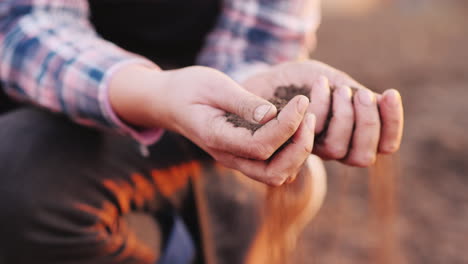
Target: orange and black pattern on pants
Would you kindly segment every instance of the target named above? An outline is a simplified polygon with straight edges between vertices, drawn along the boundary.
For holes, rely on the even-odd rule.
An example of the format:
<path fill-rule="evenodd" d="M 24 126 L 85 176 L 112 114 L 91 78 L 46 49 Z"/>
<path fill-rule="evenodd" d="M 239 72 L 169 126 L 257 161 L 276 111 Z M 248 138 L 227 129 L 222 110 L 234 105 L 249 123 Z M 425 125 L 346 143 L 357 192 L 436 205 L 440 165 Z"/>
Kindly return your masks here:
<path fill-rule="evenodd" d="M 176 134 L 166 133 L 161 140 L 150 148 L 151 155 L 146 158 L 140 155 L 137 145 L 130 139 L 78 126 L 59 116 L 31 108 L 23 108 L 0 116 L 0 136 L 2 143 L 0 150 L 0 239 L 0 263 L 45 263 L 49 264 L 94 263 L 156 263 L 159 254 L 137 234 L 151 234 L 147 226 L 132 226 L 125 220 L 127 215 L 136 213 L 149 215 L 157 221 L 162 229 L 162 244 L 169 225 L 167 220 L 174 211 L 182 217 L 196 243 L 198 262 L 203 263 L 205 256 L 218 263 L 242 263 L 257 229 L 259 216 L 258 195 L 250 182 L 236 172 L 219 166 L 207 155 L 187 140 Z"/>

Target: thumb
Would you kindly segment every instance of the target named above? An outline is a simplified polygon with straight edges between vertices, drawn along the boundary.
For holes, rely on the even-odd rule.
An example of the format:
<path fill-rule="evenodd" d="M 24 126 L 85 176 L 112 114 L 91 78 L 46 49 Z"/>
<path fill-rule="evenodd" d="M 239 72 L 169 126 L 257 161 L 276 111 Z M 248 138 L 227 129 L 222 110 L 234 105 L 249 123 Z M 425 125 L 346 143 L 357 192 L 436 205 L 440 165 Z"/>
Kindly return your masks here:
<path fill-rule="evenodd" d="M 272 103 L 248 91 L 230 79 L 228 84 L 223 86 L 225 89 L 217 89 L 212 96 L 217 107 L 230 113 L 235 114 L 250 122 L 263 124 L 275 117 L 277 113 L 277 109 Z"/>

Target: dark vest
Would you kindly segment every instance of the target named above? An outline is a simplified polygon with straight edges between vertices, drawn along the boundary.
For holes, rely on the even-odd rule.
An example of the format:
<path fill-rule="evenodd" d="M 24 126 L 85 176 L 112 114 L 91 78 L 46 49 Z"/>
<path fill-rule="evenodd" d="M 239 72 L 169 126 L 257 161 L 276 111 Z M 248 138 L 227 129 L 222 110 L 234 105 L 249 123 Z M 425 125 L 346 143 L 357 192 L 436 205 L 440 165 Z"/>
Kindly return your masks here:
<path fill-rule="evenodd" d="M 161 66 L 171 68 L 192 65 L 204 42 L 206 35 L 214 26 L 221 9 L 221 0 L 89 0 L 91 15 L 91 20 L 97 31 L 103 38 L 112 42 L 127 50 L 143 55 Z M 5 95 L 0 86 L 0 112 L 12 109 L 16 106 Z"/>
<path fill-rule="evenodd" d="M 99 34 L 104 38 L 120 46 L 125 49 L 145 56 L 160 65 L 169 65 L 173 67 L 178 67 L 192 65 L 205 40 L 207 33 L 213 28 L 219 13 L 221 0 L 89 0 L 91 11 L 91 20 Z"/>

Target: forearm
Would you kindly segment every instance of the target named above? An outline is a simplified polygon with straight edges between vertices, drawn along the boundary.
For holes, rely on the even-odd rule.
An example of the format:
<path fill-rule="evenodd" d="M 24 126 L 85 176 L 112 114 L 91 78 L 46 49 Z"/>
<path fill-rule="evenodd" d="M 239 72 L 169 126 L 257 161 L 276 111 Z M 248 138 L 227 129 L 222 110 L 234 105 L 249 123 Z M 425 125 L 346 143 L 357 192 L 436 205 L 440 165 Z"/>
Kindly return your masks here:
<path fill-rule="evenodd" d="M 1 3 L 0 9 L 7 10 L 0 13 L 0 77 L 6 92 L 12 98 L 44 107 L 55 112 L 61 112 L 80 124 L 110 129 L 132 136 L 143 143 L 148 144 L 154 142 L 157 137 L 155 133 L 150 137 L 141 135 L 142 130 L 137 130 L 117 118 L 109 102 L 108 93 L 108 85 L 114 74 L 131 65 L 143 65 L 147 67 L 158 67 L 148 60 L 126 51 L 109 42 L 102 39 L 95 32 L 88 19 L 87 1 L 25 1 Z M 23 8 L 25 4 L 28 8 Z"/>

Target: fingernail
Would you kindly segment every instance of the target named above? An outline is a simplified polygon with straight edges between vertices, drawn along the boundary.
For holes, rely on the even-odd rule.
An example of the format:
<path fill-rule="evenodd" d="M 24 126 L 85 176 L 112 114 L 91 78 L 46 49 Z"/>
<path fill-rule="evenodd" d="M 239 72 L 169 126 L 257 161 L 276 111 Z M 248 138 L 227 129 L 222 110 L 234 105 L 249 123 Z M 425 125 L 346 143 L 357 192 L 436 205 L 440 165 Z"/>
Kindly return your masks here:
<path fill-rule="evenodd" d="M 307 118 L 306 120 L 306 124 L 309 130 L 313 133 L 315 133 L 315 130 L 316 118 L 314 114 L 308 114 L 306 118 Z"/>
<path fill-rule="evenodd" d="M 352 97 L 352 92 L 351 88 L 350 88 L 347 86 L 341 86 L 339 90 L 338 88 L 338 92 L 341 97 L 345 99 L 348 99 Z"/>
<path fill-rule="evenodd" d="M 383 151 L 385 151 L 385 153 L 392 153 L 396 152 L 399 148 L 399 147 L 398 143 L 394 142 L 388 144 L 383 147 Z"/>
<path fill-rule="evenodd" d="M 254 120 L 257 122 L 261 122 L 266 115 L 270 110 L 272 107 L 272 105 L 262 105 L 258 107 L 257 107 L 254 113 Z"/>
<path fill-rule="evenodd" d="M 368 90 L 364 89 L 362 89 L 359 91 L 359 95 L 358 95 L 360 103 L 363 105 L 368 106 L 372 105 L 375 100 L 375 98 L 372 92 Z"/>
<path fill-rule="evenodd" d="M 290 178 L 289 176 L 285 182 L 285 184 L 289 184 L 293 182 L 296 178 L 297 177 L 290 176 Z"/>
<path fill-rule="evenodd" d="M 309 99 L 307 97 L 303 96 L 301 96 L 297 103 L 298 107 L 298 110 L 301 111 L 305 109 L 309 104 Z"/>
<path fill-rule="evenodd" d="M 397 105 L 401 99 L 399 92 L 393 89 L 387 91 L 385 96 L 388 103 L 388 104 L 393 105 Z"/>
<path fill-rule="evenodd" d="M 324 76 L 322 75 L 317 79 L 316 83 L 317 82 L 318 87 L 324 88 L 322 87 L 328 87 L 328 79 Z"/>

